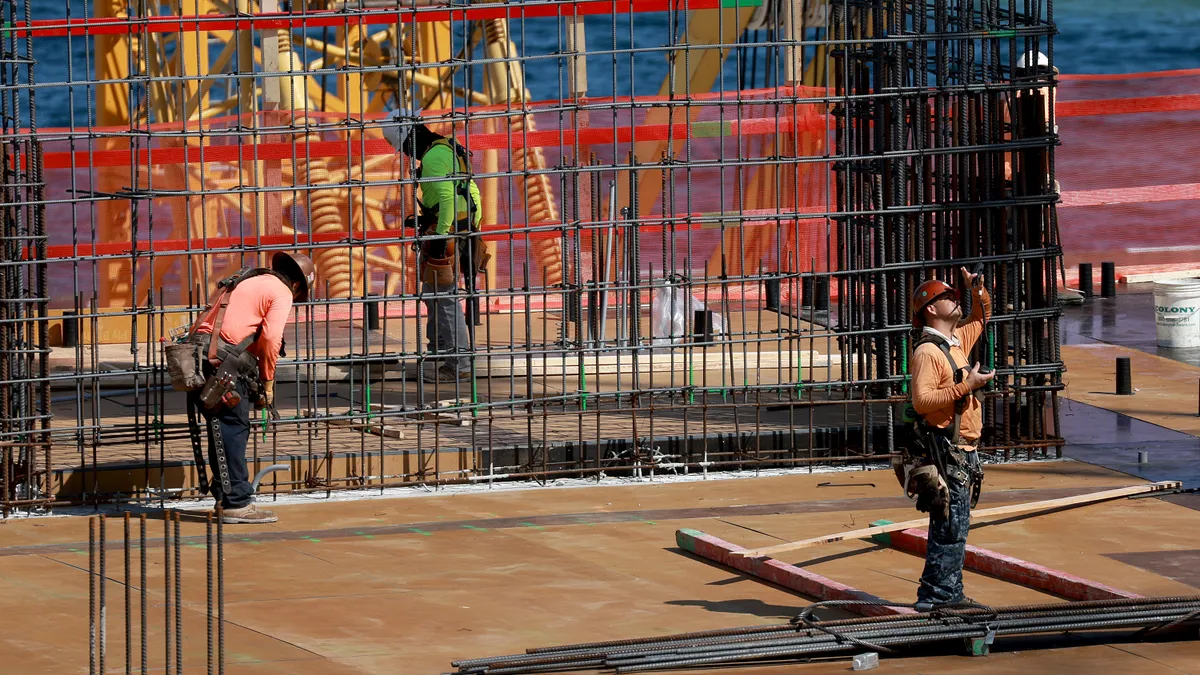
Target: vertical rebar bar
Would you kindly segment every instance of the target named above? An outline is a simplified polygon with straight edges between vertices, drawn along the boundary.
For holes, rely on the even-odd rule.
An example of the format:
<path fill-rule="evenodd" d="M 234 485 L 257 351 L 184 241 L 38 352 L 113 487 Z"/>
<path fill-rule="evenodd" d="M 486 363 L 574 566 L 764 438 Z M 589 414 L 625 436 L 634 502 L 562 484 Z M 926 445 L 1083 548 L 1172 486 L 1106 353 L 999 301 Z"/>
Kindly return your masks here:
<path fill-rule="evenodd" d="M 131 590 L 131 534 L 130 529 L 131 515 L 128 511 L 123 516 L 124 591 L 125 647 L 125 673 L 129 675 L 132 671 L 132 613 Z"/>
<path fill-rule="evenodd" d="M 147 527 L 147 515 L 143 512 L 139 515 L 140 587 L 140 628 L 141 638 L 140 642 L 141 654 L 141 672 L 145 675 L 148 671 L 148 659 L 147 594 L 148 590 L 147 581 L 147 547 L 146 543 Z"/>
<path fill-rule="evenodd" d="M 106 562 L 107 556 L 106 529 L 106 516 L 98 515 L 99 537 L 99 618 L 98 673 L 106 673 L 107 606 L 106 601 Z"/>
<path fill-rule="evenodd" d="M 183 645 L 182 584 L 181 553 L 180 514 L 177 510 L 173 514 L 174 527 L 173 534 L 175 575 L 174 573 L 175 611 L 175 631 L 176 639 L 175 643 L 176 657 L 175 661 L 176 675 L 182 675 Z"/>
<path fill-rule="evenodd" d="M 89 648 L 89 675 L 96 675 L 97 671 L 98 641 L 97 600 L 96 594 L 97 588 L 97 561 L 96 538 L 96 521 L 95 517 L 89 517 Z"/>
<path fill-rule="evenodd" d="M 206 544 L 205 548 L 206 556 L 206 629 L 207 675 L 214 675 L 214 633 L 213 629 L 214 605 L 213 563 L 214 559 L 213 536 L 213 513 L 209 511 L 206 515 Z"/>

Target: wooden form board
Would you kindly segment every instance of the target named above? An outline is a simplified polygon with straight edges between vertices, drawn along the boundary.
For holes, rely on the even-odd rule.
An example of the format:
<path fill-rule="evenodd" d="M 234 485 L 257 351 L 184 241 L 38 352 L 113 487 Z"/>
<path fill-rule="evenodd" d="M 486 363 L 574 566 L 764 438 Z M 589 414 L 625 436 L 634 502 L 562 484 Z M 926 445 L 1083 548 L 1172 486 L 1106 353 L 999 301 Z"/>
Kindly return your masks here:
<path fill-rule="evenodd" d="M 985 574 L 1029 588 L 1053 594 L 1073 601 L 1127 598 L 1138 598 L 1142 596 L 1097 582 L 986 549 L 967 544 L 964 568 Z M 871 538 L 878 543 L 921 557 L 925 557 L 928 541 L 928 532 L 917 529 L 907 529 L 899 531 L 876 535 Z M 890 521 L 880 521 L 871 525 L 888 525 Z"/>
<path fill-rule="evenodd" d="M 1181 481 L 1161 481 L 1154 483 L 1132 486 L 1071 497 L 997 507 L 973 511 L 972 516 L 972 526 L 983 520 L 1005 515 L 1075 507 L 1136 495 L 1179 488 Z M 906 530 L 927 524 L 929 518 L 924 518 L 886 525 L 867 528 L 755 549 L 744 549 L 731 553 L 735 557 L 760 557 L 842 541 L 867 538 L 875 535 Z"/>
<path fill-rule="evenodd" d="M 754 559 L 735 555 L 742 547 L 693 529 L 685 528 L 676 531 L 677 545 L 684 550 L 719 564 L 797 592 L 807 597 L 822 600 L 856 600 L 882 603 L 886 601 L 878 597 L 807 570 L 773 559 Z M 913 609 L 883 605 L 850 605 L 842 609 L 865 616 L 882 616 L 914 613 Z"/>

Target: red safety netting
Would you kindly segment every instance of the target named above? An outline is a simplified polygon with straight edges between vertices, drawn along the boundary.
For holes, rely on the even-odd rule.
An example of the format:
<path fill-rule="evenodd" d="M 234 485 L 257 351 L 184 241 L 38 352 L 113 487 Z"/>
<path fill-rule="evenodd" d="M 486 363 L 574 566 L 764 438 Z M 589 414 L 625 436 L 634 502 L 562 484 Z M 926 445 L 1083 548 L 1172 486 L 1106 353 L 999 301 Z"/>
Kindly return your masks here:
<path fill-rule="evenodd" d="M 825 219 L 802 217 L 830 209 L 825 117 L 822 105 L 787 103 L 788 98 L 822 93 L 773 89 L 694 97 L 691 102 L 638 98 L 639 107 L 598 99 L 583 121 L 550 105 L 531 105 L 529 116 L 501 108 L 472 108 L 472 121 L 453 129 L 473 150 L 473 172 L 511 174 L 479 180 L 495 213 L 488 230 L 495 249 L 494 288 L 522 287 L 527 268 L 531 287 L 561 279 L 561 257 L 573 255 L 575 223 L 606 219 L 609 181 L 629 185 L 630 152 L 642 163 L 658 163 L 669 148 L 678 163 L 640 172 L 640 266 L 644 280 L 678 272 L 697 280 L 780 271 L 828 271 L 834 245 Z M 368 240 L 369 279 L 342 283 L 345 292 L 412 292 L 411 255 L 406 246 L 376 244 L 400 236 L 401 217 L 412 209 L 411 189 L 392 185 L 408 172 L 377 131 L 356 131 L 337 115 L 310 114 L 308 132 L 218 135 L 239 123 L 236 117 L 207 120 L 203 143 L 172 137 L 180 125 L 161 125 L 135 141 L 94 129 L 69 136 L 64 130 L 43 130 L 51 259 L 50 280 L 56 306 L 67 307 L 99 287 L 102 298 L 143 297 L 152 287 L 169 304 L 186 301 L 189 263 L 194 274 L 206 263 L 216 275 L 245 262 L 241 252 L 259 247 Z M 1056 172 L 1062 194 L 1058 217 L 1069 283 L 1079 262 L 1116 262 L 1121 274 L 1200 269 L 1200 230 L 1194 216 L 1200 191 L 1200 70 L 1132 75 L 1062 77 L 1056 110 L 1062 144 L 1057 153 Z M 330 278 L 362 265 L 342 248 L 320 261 Z M 580 281 L 593 280 L 592 236 L 579 236 Z M 154 192 L 131 209 L 129 200 L 91 201 L 133 187 Z M 535 162 L 523 148 L 540 155 L 543 177 L 524 174 Z M 603 169 L 595 182 L 590 171 L 563 168 L 588 165 L 593 158 Z M 230 194 L 237 186 L 267 186 L 272 192 Z M 287 188 L 343 183 L 322 192 Z M 773 156 L 779 166 L 746 161 Z M 673 221 L 663 236 L 662 215 Z M 95 271 L 86 257 L 102 258 Z M 758 284 L 750 283 L 745 294 L 757 294 Z M 277 126 L 283 117 L 261 120 Z"/>
<path fill-rule="evenodd" d="M 639 107 L 595 99 L 585 121 L 536 104 L 528 115 L 500 108 L 472 108 L 470 122 L 442 126 L 469 146 L 490 221 L 488 238 L 495 249 L 493 288 L 522 287 L 527 268 L 530 286 L 554 285 L 562 278 L 564 256 L 578 263 L 579 275 L 568 282 L 593 280 L 593 236 L 574 224 L 607 220 L 610 181 L 621 184 L 620 204 L 628 203 L 631 152 L 639 163 L 656 163 L 673 154 L 678 164 L 639 171 L 639 264 L 644 280 L 675 272 L 696 279 L 794 269 L 828 271 L 828 239 L 822 218 L 797 219 L 797 214 L 823 212 L 827 209 L 828 165 L 822 159 L 826 132 L 822 105 L 794 103 L 794 98 L 817 92 L 772 89 L 695 97 L 689 102 L 638 98 Z M 61 130 L 44 132 L 51 258 L 100 257 L 95 276 L 103 298 L 142 297 L 151 289 L 168 304 L 186 300 L 187 288 L 208 264 L 216 275 L 245 263 L 242 252 L 260 247 L 367 240 L 368 279 L 355 279 L 363 264 L 344 248 L 313 252 L 334 297 L 365 292 L 415 292 L 410 250 L 391 241 L 402 235 L 403 216 L 413 211 L 412 188 L 396 185 L 409 171 L 376 129 L 365 132 L 346 126 L 344 116 L 313 114 L 285 121 L 308 126 L 307 132 L 267 130 L 253 138 L 240 134 L 220 135 L 240 123 L 236 117 L 205 121 L 205 139 L 181 139 L 178 131 L 197 132 L 197 126 L 159 125 L 136 141 L 100 130 L 67 139 Z M 69 306 L 74 296 L 89 296 L 94 277 L 88 262 L 52 266 L 50 280 L 59 304 Z M 139 200 L 80 201 L 81 195 L 122 193 L 134 187 L 148 196 Z M 279 126 L 290 114 L 278 114 L 259 123 Z M 776 156 L 777 167 L 746 160 Z M 269 189 L 245 194 L 232 193 L 239 186 Z"/>
<path fill-rule="evenodd" d="M 1200 270 L 1200 229 L 1196 216 L 1200 200 L 1200 91 L 1200 70 L 1124 75 L 1064 76 L 1058 90 L 1057 118 L 1062 144 L 1056 155 L 1056 172 L 1063 198 L 1057 213 L 1069 283 L 1074 283 L 1078 263 L 1116 262 L 1119 275 Z"/>

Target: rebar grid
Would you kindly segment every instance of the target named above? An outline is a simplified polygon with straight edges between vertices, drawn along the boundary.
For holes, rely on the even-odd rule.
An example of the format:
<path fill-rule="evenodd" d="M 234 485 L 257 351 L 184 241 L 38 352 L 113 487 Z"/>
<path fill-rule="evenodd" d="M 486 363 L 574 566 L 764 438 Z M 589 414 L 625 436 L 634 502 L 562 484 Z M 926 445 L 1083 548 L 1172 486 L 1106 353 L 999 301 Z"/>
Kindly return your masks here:
<path fill-rule="evenodd" d="M 163 500 L 196 494 L 181 395 L 169 390 L 160 345 L 195 317 L 218 279 L 277 250 L 303 250 L 318 263 L 320 288 L 314 300 L 296 307 L 277 379 L 282 421 L 256 420 L 249 454 L 255 467 L 290 461 L 291 474 L 263 482 L 260 493 L 571 476 L 636 475 L 873 461 L 895 451 L 895 408 L 907 395 L 908 294 L 921 280 L 983 262 L 997 313 L 976 358 L 999 371 L 986 396 L 986 449 L 1028 457 L 1060 445 L 1056 421 L 1060 374 L 1054 212 L 1052 76 L 1017 73 L 1017 59 L 1030 50 L 1053 54 L 1049 3 L 998 0 L 750 1 L 495 3 L 467 7 L 190 0 L 63 7 L 62 18 L 15 16 L 4 41 L 5 227 L 0 272 L 6 283 L 0 326 L 0 400 L 12 414 L 0 429 L 6 452 L 38 469 L 5 473 L 7 509 L 34 495 L 69 501 Z M 431 129 L 454 137 L 472 153 L 471 177 L 480 184 L 491 265 L 472 291 L 453 294 L 479 313 L 471 381 L 428 384 L 413 375 L 442 355 L 426 348 L 427 312 L 410 248 L 417 236 L 401 227 L 421 183 L 380 134 L 387 108 L 420 107 Z M 33 99 L 65 92 L 69 107 L 57 129 L 38 128 Z M 33 63 L 66 46 L 66 77 L 33 81 Z M 101 486 L 107 467 L 132 463 L 141 470 L 119 489 Z M 658 95 L 645 95 L 647 81 L 660 79 Z M 633 30 L 661 21 L 667 32 Z"/>

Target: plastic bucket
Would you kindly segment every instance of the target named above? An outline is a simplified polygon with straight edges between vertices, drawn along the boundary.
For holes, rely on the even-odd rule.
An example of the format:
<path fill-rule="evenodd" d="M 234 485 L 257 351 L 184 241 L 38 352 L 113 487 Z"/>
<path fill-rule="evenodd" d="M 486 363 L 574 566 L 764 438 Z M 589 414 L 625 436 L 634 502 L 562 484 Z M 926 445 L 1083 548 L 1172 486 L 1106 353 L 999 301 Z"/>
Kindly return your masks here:
<path fill-rule="evenodd" d="M 1155 282 L 1153 288 L 1155 308 L 1157 343 L 1159 347 L 1170 348 L 1185 348 L 1200 347 L 1200 279 L 1180 279 Z"/>

